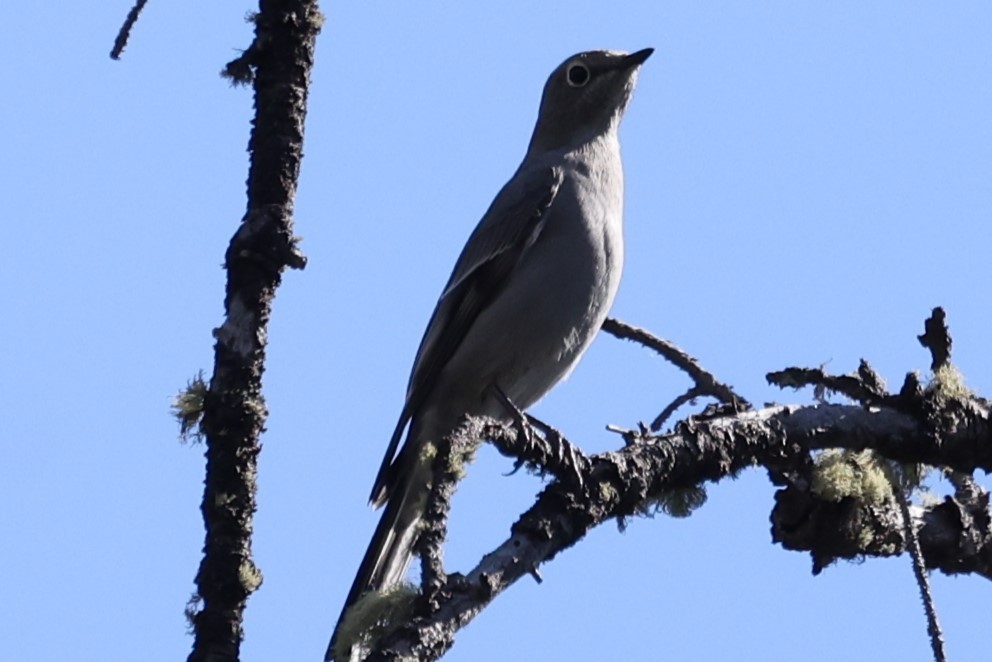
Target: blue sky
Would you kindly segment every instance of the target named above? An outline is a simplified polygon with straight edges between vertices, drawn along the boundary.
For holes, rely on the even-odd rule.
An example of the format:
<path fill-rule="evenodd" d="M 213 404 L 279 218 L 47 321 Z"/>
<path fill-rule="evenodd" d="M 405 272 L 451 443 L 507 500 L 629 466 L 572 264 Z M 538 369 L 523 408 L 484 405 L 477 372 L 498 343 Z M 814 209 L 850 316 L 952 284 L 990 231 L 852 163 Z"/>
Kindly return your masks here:
<path fill-rule="evenodd" d="M 328 21 L 319 39 L 296 220 L 310 266 L 287 276 L 275 303 L 265 384 L 270 414 L 261 462 L 255 551 L 266 582 L 249 604 L 243 660 L 318 660 L 377 517 L 364 502 L 401 403 L 413 355 L 432 306 L 466 237 L 523 154 L 547 74 L 568 55 L 588 48 L 654 49 L 622 129 L 627 183 L 627 265 L 613 315 L 677 342 L 752 401 L 804 402 L 810 394 L 773 391 L 763 374 L 798 363 L 847 373 L 865 356 L 893 385 L 930 362 L 914 338 L 933 305 L 946 307 L 957 361 L 972 389 L 992 393 L 989 233 L 992 171 L 992 4 L 901 2 L 573 2 L 565 3 L 324 3 Z M 217 73 L 251 38 L 243 17 L 252 4 L 151 1 L 120 63 L 106 57 L 131 0 L 87 4 L 13 3 L 0 49 L 5 94 L 0 113 L 6 226 L 0 392 L 7 411 L 0 478 L 0 559 L 7 570 L 0 619 L 8 659 L 177 660 L 189 651 L 183 615 L 202 545 L 202 450 L 179 445 L 169 400 L 198 370 L 212 368 L 211 329 L 222 321 L 223 252 L 243 212 L 251 91 L 229 87 Z M 768 528 L 773 489 L 757 470 L 710 488 L 710 502 L 688 520 L 636 520 L 623 535 L 609 524 L 542 569 L 544 584 L 521 581 L 460 634 L 447 660 L 557 659 L 804 660 L 929 659 L 924 620 L 907 558 L 838 566 L 813 579 L 808 558 L 771 545 Z M 684 376 L 643 349 L 603 336 L 571 377 L 533 410 L 591 453 L 622 443 L 603 428 L 649 420 L 688 385 Z M 464 571 L 502 538 L 542 485 L 486 448 L 454 501 L 448 568 Z M 987 657 L 987 582 L 934 576 L 934 592 L 953 661 Z"/>

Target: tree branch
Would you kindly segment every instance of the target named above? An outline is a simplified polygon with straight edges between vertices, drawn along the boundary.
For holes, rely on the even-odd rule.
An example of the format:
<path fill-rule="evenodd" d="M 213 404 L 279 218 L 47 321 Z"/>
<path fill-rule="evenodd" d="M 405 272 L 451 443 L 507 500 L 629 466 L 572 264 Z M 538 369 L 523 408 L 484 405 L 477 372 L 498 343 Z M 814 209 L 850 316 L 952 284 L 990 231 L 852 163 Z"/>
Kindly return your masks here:
<path fill-rule="evenodd" d="M 905 490 L 893 483 L 895 498 L 898 503 L 906 537 L 906 548 L 912 562 L 914 575 L 916 579 L 927 620 L 927 629 L 935 662 L 946 662 L 945 645 L 935 606 L 920 540 L 916 530 L 916 524 L 910 511 L 909 498 Z"/>
<path fill-rule="evenodd" d="M 692 379 L 695 385 L 692 389 L 664 409 L 651 425 L 651 431 L 658 432 L 666 419 L 680 406 L 696 397 L 705 395 L 710 396 L 738 411 L 751 409 L 750 403 L 738 394 L 729 386 L 721 382 L 711 373 L 703 368 L 698 361 L 672 343 L 654 335 L 644 329 L 632 326 L 613 318 L 607 318 L 602 327 L 604 331 L 620 339 L 631 340 L 652 349 L 685 373 Z"/>
<path fill-rule="evenodd" d="M 110 56 L 113 60 L 119 60 L 129 40 L 131 31 L 136 23 L 141 12 L 147 3 L 147 0 L 137 0 L 129 12 L 116 37 Z"/>
<path fill-rule="evenodd" d="M 621 519 L 650 511 L 667 490 L 686 488 L 732 475 L 749 466 L 764 465 L 784 478 L 810 462 L 810 451 L 827 448 L 872 449 L 887 458 L 900 462 L 949 463 L 963 471 L 992 470 L 992 439 L 987 402 L 975 398 L 966 409 L 972 416 L 937 440 L 925 422 L 900 410 L 849 405 L 777 406 L 709 419 L 691 418 L 677 425 L 673 434 L 649 438 L 618 451 L 592 456 L 583 472 L 582 488 L 559 481 L 552 482 L 511 529 L 511 536 L 466 576 L 451 575 L 435 594 L 435 602 L 378 644 L 368 660 L 395 660 L 409 655 L 421 660 L 437 659 L 452 645 L 455 632 L 469 622 L 502 591 L 578 541 L 593 528 L 610 519 Z M 959 561 L 947 564 L 947 557 L 960 557 L 959 537 L 946 536 L 959 512 L 945 512 L 940 506 L 919 512 L 922 551 L 928 566 L 959 573 L 965 565 Z M 987 519 L 971 518 L 967 538 L 978 543 L 971 547 L 967 563 L 985 577 L 992 569 L 992 532 Z M 473 419 L 452 434 L 469 439 L 500 437 L 504 446 L 514 446 L 518 430 Z M 894 502 L 886 521 L 886 554 L 904 551 L 903 524 Z M 882 553 L 874 548 L 859 550 L 859 554 Z"/>
<path fill-rule="evenodd" d="M 307 95 L 316 39 L 321 20 L 315 0 L 261 0 L 252 50 L 256 112 L 249 145 L 251 160 L 247 189 L 247 211 L 226 252 L 227 277 L 224 323 L 215 332 L 215 361 L 213 375 L 203 400 L 202 435 L 206 443 L 206 475 L 202 511 L 206 531 L 203 558 L 196 577 L 197 591 L 189 610 L 195 638 L 189 662 L 238 661 L 243 614 L 249 595 L 260 586 L 263 577 L 253 561 L 251 545 L 259 440 L 267 414 L 262 388 L 267 330 L 273 298 L 285 268 L 301 268 L 306 264 L 292 231 L 292 215 L 301 158 Z"/>

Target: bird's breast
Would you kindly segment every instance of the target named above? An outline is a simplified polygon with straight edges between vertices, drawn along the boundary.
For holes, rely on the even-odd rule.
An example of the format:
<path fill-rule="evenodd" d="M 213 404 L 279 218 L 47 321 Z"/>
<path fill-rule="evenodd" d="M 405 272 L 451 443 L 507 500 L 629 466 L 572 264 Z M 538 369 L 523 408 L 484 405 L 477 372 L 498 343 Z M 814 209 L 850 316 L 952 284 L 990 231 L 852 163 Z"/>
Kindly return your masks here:
<path fill-rule="evenodd" d="M 460 413 L 477 407 L 473 412 L 497 416 L 506 409 L 492 402 L 486 391 L 473 394 L 463 391 L 466 385 L 495 384 L 521 409 L 532 405 L 570 373 L 599 330 L 611 306 L 619 285 L 623 261 L 622 205 L 623 191 L 622 173 L 618 159 L 564 159 L 563 180 L 557 194 L 544 219 L 543 230 L 522 257 L 502 291 L 478 317 L 469 336 L 446 367 L 446 381 L 452 388 L 436 396 Z"/>
<path fill-rule="evenodd" d="M 498 377 L 510 397 L 521 407 L 529 406 L 570 373 L 599 330 L 612 304 L 619 285 L 623 264 L 622 199 L 622 174 L 618 168 L 592 167 L 581 161 L 566 170 L 564 180 L 539 238 L 525 256 L 520 266 L 521 282 L 531 283 L 529 291 L 516 294 L 527 303 L 516 310 L 526 311 L 507 327 L 513 329 L 515 351 L 507 352 L 515 358 L 503 366 Z"/>

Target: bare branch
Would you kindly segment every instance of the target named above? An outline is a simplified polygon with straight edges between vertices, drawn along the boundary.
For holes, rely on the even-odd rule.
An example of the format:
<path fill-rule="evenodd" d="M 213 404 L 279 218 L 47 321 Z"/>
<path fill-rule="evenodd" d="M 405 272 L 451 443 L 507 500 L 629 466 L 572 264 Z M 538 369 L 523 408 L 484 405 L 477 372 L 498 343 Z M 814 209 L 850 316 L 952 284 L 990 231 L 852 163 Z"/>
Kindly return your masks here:
<path fill-rule="evenodd" d="M 906 537 L 907 547 L 927 619 L 928 633 L 935 662 L 946 662 L 946 656 L 944 643 L 927 572 L 919 538 L 916 527 L 910 512 L 908 498 L 905 491 L 894 483 L 893 486 L 895 498 L 898 503 Z"/>
<path fill-rule="evenodd" d="M 882 403 L 889 395 L 885 390 L 882 381 L 875 371 L 862 358 L 857 375 L 836 376 L 827 374 L 822 368 L 803 368 L 795 367 L 769 373 L 765 376 L 769 383 L 784 388 L 788 387 L 798 389 L 807 386 L 822 387 L 841 394 L 857 402 L 867 405 Z"/>
<path fill-rule="evenodd" d="M 141 12 L 147 3 L 147 0 L 136 0 L 135 4 L 129 12 L 116 37 L 110 56 L 113 60 L 119 60 L 122 53 L 126 46 L 130 36 L 131 31 L 137 20 Z"/>
<path fill-rule="evenodd" d="M 739 411 L 751 408 L 750 403 L 742 397 L 735 393 L 731 387 L 721 382 L 711 373 L 702 368 L 698 361 L 672 343 L 653 335 L 644 329 L 632 326 L 613 318 L 607 318 L 604 323 L 602 329 L 620 339 L 631 340 L 655 351 L 689 376 L 693 381 L 699 396 L 704 395 L 714 397 L 720 402 L 730 406 Z M 655 419 L 663 421 L 666 417 L 660 416 Z M 660 423 L 657 428 L 652 426 L 653 431 L 660 429 Z"/>
<path fill-rule="evenodd" d="M 650 425 L 650 430 L 654 432 L 660 431 L 667 420 L 683 405 L 693 401 L 703 394 L 698 386 L 694 386 L 678 397 L 665 407 L 659 415 L 654 419 Z"/>
<path fill-rule="evenodd" d="M 310 74 L 320 17 L 314 0 L 261 0 L 255 35 L 256 52 L 255 115 L 249 147 L 251 162 L 248 183 L 247 211 L 228 248 L 225 263 L 227 274 L 224 323 L 215 332 L 215 364 L 208 390 L 204 397 L 200 426 L 206 445 L 206 474 L 202 510 L 206 532 L 203 558 L 196 577 L 197 590 L 189 612 L 195 638 L 189 662 L 238 661 L 243 631 L 243 614 L 249 596 L 259 587 L 263 578 L 252 557 L 252 533 L 259 440 L 267 415 L 262 388 L 267 332 L 273 298 L 286 268 L 301 268 L 306 264 L 292 232 L 292 214 L 302 151 L 303 131 Z"/>
<path fill-rule="evenodd" d="M 944 435 L 939 442 L 917 418 L 890 408 L 866 408 L 852 405 L 778 406 L 710 419 L 692 419 L 677 426 L 675 432 L 590 458 L 581 489 L 555 481 L 544 490 L 533 507 L 512 527 L 511 536 L 466 576 L 450 575 L 428 617 L 415 619 L 381 642 L 368 660 L 393 660 L 410 655 L 423 660 L 437 659 L 452 645 L 454 632 L 465 625 L 502 591 L 575 543 L 602 522 L 646 512 L 668 489 L 689 487 L 731 475 L 755 463 L 774 468 L 782 475 L 809 461 L 809 451 L 831 447 L 855 450 L 871 448 L 887 458 L 903 462 L 936 463 L 937 458 L 946 457 L 962 470 L 992 469 L 989 411 L 980 401 L 970 408 L 976 418 Z M 992 569 L 992 536 L 987 522 L 973 522 L 985 528 L 974 536 L 985 541 L 972 560 L 985 573 Z M 896 509 L 889 518 L 889 554 L 905 550 L 902 521 Z M 512 426 L 484 426 L 473 431 L 508 441 L 518 433 Z M 921 547 L 928 566 L 934 567 L 942 560 L 927 540 L 927 526 L 921 528 Z M 473 430 L 470 426 L 460 429 L 463 435 Z"/>

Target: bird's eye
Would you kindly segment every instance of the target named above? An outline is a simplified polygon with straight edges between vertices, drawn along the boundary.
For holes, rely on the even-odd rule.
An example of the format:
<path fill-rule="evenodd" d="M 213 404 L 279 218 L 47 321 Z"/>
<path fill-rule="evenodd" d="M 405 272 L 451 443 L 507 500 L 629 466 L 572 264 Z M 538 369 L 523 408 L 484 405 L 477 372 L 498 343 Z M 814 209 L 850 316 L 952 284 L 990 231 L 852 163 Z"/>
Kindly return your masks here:
<path fill-rule="evenodd" d="M 572 65 L 567 69 L 566 78 L 569 85 L 576 88 L 584 86 L 588 82 L 590 75 L 588 68 L 580 62 Z"/>

